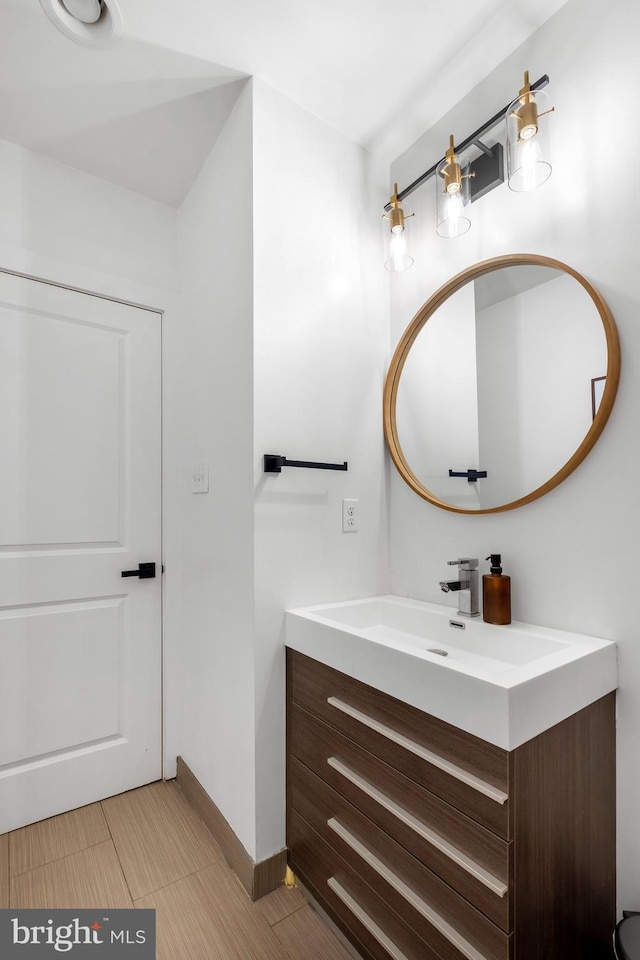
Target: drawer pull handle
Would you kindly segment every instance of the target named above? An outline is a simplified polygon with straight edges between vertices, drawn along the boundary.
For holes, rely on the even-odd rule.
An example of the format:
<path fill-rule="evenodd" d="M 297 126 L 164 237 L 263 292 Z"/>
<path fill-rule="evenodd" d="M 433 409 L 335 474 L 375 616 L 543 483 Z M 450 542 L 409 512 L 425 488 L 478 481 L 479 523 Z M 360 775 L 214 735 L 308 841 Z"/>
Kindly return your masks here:
<path fill-rule="evenodd" d="M 407 826 L 498 896 L 504 897 L 508 890 L 507 885 L 427 826 L 421 821 L 348 767 L 335 757 L 329 757 L 326 763 Z"/>
<path fill-rule="evenodd" d="M 407 958 L 374 921 L 342 886 L 333 876 L 327 880 L 327 884 L 368 931 L 395 960 L 407 960 Z"/>
<path fill-rule="evenodd" d="M 329 697 L 326 702 L 412 753 L 498 803 L 503 805 L 508 799 L 508 795 L 502 791 L 418 744 L 335 697 Z"/>
<path fill-rule="evenodd" d="M 391 886 L 427 920 L 436 929 L 466 957 L 470 960 L 488 960 L 485 956 L 481 953 L 404 882 L 398 875 L 393 872 L 339 822 L 334 818 L 327 820 L 327 825 L 382 878 Z"/>

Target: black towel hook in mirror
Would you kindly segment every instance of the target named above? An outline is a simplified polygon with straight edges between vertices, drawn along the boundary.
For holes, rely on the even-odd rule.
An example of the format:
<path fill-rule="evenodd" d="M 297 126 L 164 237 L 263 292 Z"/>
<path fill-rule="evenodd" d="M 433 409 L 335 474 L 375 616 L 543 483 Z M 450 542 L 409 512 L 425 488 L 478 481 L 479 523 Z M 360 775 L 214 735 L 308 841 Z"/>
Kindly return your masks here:
<path fill-rule="evenodd" d="M 464 477 L 470 482 L 477 482 L 478 479 L 487 478 L 487 471 L 481 471 L 470 468 L 466 471 L 462 472 L 455 472 L 449 468 L 449 477 Z"/>

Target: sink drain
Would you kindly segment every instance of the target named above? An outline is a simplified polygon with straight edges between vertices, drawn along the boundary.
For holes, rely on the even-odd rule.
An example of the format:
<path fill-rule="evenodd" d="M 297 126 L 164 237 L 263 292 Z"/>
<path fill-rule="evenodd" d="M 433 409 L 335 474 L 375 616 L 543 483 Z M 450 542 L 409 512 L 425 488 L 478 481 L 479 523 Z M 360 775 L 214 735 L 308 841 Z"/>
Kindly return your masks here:
<path fill-rule="evenodd" d="M 438 655 L 443 657 L 447 657 L 448 656 L 448 652 L 444 650 L 436 648 L 430 648 L 425 652 L 427 652 Z"/>

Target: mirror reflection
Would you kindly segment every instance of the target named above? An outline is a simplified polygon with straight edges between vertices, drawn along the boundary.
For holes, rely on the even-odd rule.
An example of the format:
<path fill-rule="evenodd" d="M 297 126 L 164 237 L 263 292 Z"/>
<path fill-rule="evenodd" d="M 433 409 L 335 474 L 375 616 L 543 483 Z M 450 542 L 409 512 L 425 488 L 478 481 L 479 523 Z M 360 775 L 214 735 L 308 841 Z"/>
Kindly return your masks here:
<path fill-rule="evenodd" d="M 474 511 L 506 506 L 538 489 L 564 467 L 590 431 L 607 372 L 607 340 L 601 315 L 589 292 L 571 274 L 535 263 L 496 269 L 461 287 L 440 305 L 416 337 L 407 356 L 398 385 L 395 410 L 397 438 L 405 460 L 420 485 L 434 497 L 455 508 Z M 470 470 L 487 473 L 476 481 L 449 475 Z"/>

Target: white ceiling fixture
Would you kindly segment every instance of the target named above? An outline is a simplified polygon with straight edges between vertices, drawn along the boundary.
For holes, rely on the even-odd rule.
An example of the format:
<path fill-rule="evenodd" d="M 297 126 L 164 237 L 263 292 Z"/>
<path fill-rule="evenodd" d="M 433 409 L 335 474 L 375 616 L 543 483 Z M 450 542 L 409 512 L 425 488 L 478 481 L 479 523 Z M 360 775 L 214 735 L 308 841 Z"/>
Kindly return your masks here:
<path fill-rule="evenodd" d="M 41 5 L 50 20 L 64 35 L 78 43 L 91 46 L 103 46 L 112 43 L 122 35 L 122 19 L 116 0 L 40 0 Z"/>
<path fill-rule="evenodd" d="M 63 5 L 72 16 L 83 23 L 90 24 L 97 22 L 100 18 L 104 9 L 104 5 L 101 0 L 62 0 Z"/>

